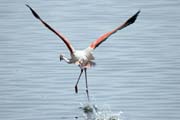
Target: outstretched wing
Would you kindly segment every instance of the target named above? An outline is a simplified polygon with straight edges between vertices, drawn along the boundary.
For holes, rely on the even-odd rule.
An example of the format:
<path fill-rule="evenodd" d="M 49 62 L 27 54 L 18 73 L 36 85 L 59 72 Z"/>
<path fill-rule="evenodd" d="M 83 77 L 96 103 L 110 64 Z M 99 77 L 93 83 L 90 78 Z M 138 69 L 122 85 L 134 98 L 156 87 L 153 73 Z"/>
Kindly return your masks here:
<path fill-rule="evenodd" d="M 95 49 L 97 47 L 103 42 L 110 36 L 119 30 L 120 30 L 135 22 L 135 21 L 137 17 L 140 12 L 139 10 L 135 15 L 134 15 L 121 25 L 119 26 L 115 29 L 111 31 L 106 33 L 101 36 L 96 40 L 94 41 L 90 44 L 90 48 Z"/>
<path fill-rule="evenodd" d="M 65 43 L 69 50 L 71 54 L 74 52 L 74 49 L 67 38 L 63 36 L 63 35 L 52 28 L 51 26 L 41 19 L 39 15 L 28 5 L 26 5 L 31 11 L 35 18 L 36 18 L 41 21 L 42 24 L 50 30 L 56 34 L 59 38 L 63 40 L 64 44 Z"/>

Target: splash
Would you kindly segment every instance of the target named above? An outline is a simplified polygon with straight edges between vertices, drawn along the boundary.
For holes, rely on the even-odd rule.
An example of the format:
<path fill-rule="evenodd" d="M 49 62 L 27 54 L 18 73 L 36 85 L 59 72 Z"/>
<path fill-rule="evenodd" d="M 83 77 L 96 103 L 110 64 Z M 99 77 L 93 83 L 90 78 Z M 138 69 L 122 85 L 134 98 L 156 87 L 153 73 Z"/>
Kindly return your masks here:
<path fill-rule="evenodd" d="M 89 103 L 85 103 L 87 104 L 81 104 L 81 107 L 79 108 L 83 114 L 82 116 L 76 117 L 74 117 L 78 120 L 122 120 L 121 117 L 122 112 L 117 113 L 113 113 L 109 108 L 105 107 L 102 109 L 98 108 L 96 105 Z"/>

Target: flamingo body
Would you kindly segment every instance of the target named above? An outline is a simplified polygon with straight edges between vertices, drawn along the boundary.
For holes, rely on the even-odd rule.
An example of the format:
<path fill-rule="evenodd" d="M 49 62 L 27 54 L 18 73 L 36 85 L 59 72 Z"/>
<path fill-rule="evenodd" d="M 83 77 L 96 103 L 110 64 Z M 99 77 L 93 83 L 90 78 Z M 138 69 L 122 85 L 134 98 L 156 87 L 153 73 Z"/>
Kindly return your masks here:
<path fill-rule="evenodd" d="M 78 90 L 77 86 L 81 76 L 83 72 L 84 71 L 85 71 L 86 87 L 86 92 L 89 100 L 88 88 L 87 79 L 87 75 L 86 71 L 88 67 L 89 68 L 93 66 L 95 66 L 95 62 L 93 60 L 96 58 L 93 55 L 93 51 L 102 43 L 113 34 L 117 32 L 117 31 L 122 29 L 134 23 L 137 17 L 140 12 L 139 10 L 137 13 L 136 13 L 126 21 L 122 24 L 116 28 L 102 35 L 97 39 L 90 44 L 86 49 L 82 50 L 75 50 L 72 45 L 71 45 L 69 40 L 61 33 L 57 31 L 54 29 L 42 19 L 40 17 L 29 5 L 26 5 L 31 11 L 35 18 L 39 20 L 42 24 L 55 34 L 64 42 L 70 53 L 71 58 L 66 58 L 62 53 L 60 56 L 60 61 L 63 60 L 67 62 L 69 64 L 75 64 L 79 66 L 81 71 L 75 86 L 75 91 L 77 94 Z"/>
<path fill-rule="evenodd" d="M 89 68 L 95 65 L 95 62 L 93 60 L 95 59 L 92 52 L 93 49 L 89 47 L 86 49 L 82 50 L 78 50 L 74 51 L 71 55 L 71 58 L 69 59 L 64 56 L 65 55 L 60 55 L 60 60 L 62 60 L 62 59 L 66 61 L 66 62 L 70 64 L 74 64 L 78 65 L 81 69 L 85 68 Z"/>

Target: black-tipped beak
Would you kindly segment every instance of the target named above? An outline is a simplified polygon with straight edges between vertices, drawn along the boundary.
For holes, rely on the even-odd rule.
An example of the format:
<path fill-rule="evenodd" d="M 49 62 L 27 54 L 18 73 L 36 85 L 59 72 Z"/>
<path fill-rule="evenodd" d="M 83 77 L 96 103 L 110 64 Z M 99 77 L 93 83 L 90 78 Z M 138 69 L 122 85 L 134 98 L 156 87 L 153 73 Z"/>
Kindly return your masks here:
<path fill-rule="evenodd" d="M 61 56 L 59 58 L 61 62 L 63 59 L 63 55 L 59 55 Z"/>

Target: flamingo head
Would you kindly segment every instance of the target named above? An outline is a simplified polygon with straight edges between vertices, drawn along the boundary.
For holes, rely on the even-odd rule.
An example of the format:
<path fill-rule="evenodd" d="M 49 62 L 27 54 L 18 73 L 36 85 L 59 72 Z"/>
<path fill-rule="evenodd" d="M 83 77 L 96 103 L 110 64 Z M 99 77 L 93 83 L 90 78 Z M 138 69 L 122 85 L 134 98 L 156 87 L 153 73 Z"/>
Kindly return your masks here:
<path fill-rule="evenodd" d="M 70 59 L 66 58 L 63 54 L 60 54 L 59 58 L 61 62 L 63 60 L 69 64 L 72 63 Z"/>

